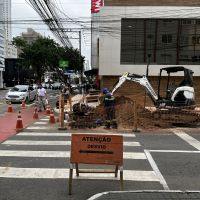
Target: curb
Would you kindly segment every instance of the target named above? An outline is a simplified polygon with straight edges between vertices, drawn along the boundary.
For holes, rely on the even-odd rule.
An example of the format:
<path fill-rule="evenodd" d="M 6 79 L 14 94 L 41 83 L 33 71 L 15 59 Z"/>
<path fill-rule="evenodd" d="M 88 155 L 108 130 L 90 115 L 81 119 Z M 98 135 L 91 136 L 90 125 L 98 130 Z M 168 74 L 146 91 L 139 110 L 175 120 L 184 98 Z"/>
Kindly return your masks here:
<path fill-rule="evenodd" d="M 171 193 L 169 194 L 174 193 L 186 194 L 189 193 L 196 193 L 200 194 L 200 191 L 193 191 L 185 190 L 187 191 L 175 190 L 137 190 L 133 191 L 110 191 L 99 193 L 94 195 L 88 199 L 86 200 L 98 200 L 99 197 L 99 200 L 108 199 L 107 197 L 103 198 L 103 196 L 108 196 L 112 194 L 117 194 L 115 195 L 122 194 L 127 194 L 127 193 L 131 195 L 131 194 L 140 193 Z"/>

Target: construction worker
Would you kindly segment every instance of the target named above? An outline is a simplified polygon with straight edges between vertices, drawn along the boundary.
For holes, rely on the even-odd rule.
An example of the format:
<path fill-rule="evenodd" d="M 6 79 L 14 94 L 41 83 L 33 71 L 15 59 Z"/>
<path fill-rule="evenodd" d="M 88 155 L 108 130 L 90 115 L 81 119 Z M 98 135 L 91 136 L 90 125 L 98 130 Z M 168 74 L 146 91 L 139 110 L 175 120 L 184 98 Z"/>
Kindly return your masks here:
<path fill-rule="evenodd" d="M 105 110 L 106 112 L 106 117 L 105 128 L 110 128 L 112 125 L 112 128 L 117 128 L 117 125 L 115 117 L 115 97 L 110 93 L 108 89 L 106 91 L 106 87 L 103 91 L 104 97 L 103 101 Z"/>
<path fill-rule="evenodd" d="M 65 84 L 61 91 L 64 96 L 64 103 L 66 104 L 68 99 L 69 99 L 70 94 L 70 90 L 67 84 Z"/>
<path fill-rule="evenodd" d="M 37 93 L 37 97 L 39 109 L 38 112 L 41 112 L 42 110 L 42 106 L 45 111 L 46 107 L 47 101 L 47 96 L 46 89 L 42 87 L 41 83 L 40 85 L 38 85 Z"/>

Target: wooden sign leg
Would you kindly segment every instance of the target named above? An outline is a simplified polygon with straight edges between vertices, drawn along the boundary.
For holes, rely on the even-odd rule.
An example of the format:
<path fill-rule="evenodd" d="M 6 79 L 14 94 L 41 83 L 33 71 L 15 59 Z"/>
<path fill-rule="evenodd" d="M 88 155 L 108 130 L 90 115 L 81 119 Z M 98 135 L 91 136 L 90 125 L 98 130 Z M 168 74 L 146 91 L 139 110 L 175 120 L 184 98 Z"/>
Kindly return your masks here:
<path fill-rule="evenodd" d="M 69 183 L 68 190 L 69 188 L 68 193 L 70 196 L 72 193 L 72 186 L 73 172 L 73 164 L 70 164 L 69 178 Z"/>
<path fill-rule="evenodd" d="M 115 170 L 115 177 L 119 176 L 118 175 L 118 165 L 116 165 Z"/>
<path fill-rule="evenodd" d="M 75 164 L 76 170 L 76 175 L 78 178 L 79 174 L 78 163 Z"/>
<path fill-rule="evenodd" d="M 120 169 L 120 190 L 123 191 L 124 190 L 123 177 L 123 166 L 121 166 Z"/>

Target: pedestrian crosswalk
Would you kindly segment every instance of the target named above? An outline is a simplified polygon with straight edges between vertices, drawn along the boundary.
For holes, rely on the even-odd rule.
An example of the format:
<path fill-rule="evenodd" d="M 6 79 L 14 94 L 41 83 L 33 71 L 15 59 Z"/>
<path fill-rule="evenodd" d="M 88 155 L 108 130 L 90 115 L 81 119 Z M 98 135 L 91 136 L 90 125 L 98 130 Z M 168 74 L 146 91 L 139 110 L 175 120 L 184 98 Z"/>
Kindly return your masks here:
<path fill-rule="evenodd" d="M 52 131 L 52 127 L 48 123 L 48 119 L 44 118 L 33 124 L 24 130 L 24 132 L 19 133 L 14 137 L 9 139 L 1 144 L 0 145 L 0 160 L 8 159 L 3 162 L 3 166 L 0 161 L 0 179 L 7 178 L 38 179 L 69 179 L 69 165 L 71 138 L 72 133 L 57 131 L 59 130 Z M 160 182 L 160 179 L 149 163 L 146 155 L 141 145 L 137 140 L 137 137 L 133 134 L 123 133 L 124 139 L 124 151 L 123 155 L 124 161 L 124 181 Z M 80 179 L 110 179 L 114 181 L 120 179 L 114 177 L 113 174 L 82 174 L 78 177 L 73 177 Z M 135 167 L 135 162 L 139 162 L 138 166 L 141 162 L 145 162 L 145 168 L 141 169 L 141 170 Z M 44 162 L 48 162 L 48 168 L 44 166 L 44 163 L 40 165 L 39 159 L 45 159 Z M 27 159 L 31 159 L 30 166 L 27 166 Z M 112 133 L 97 133 L 100 134 L 114 134 Z M 50 165 L 54 159 L 53 166 Z M 55 166 L 57 162 L 59 166 Z M 92 166 L 85 166 L 90 168 Z"/>

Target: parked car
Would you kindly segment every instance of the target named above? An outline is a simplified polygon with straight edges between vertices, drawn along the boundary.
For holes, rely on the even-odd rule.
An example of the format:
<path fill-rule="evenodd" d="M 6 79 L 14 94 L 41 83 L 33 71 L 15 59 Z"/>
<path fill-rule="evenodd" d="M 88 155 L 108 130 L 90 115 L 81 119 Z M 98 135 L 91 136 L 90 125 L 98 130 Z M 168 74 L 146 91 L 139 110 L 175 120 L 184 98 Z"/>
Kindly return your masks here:
<path fill-rule="evenodd" d="M 37 84 L 33 84 L 32 86 L 36 91 L 38 87 L 38 85 Z"/>
<path fill-rule="evenodd" d="M 6 95 L 6 101 L 9 102 L 22 102 L 23 98 L 26 101 L 32 101 L 36 99 L 36 96 L 37 92 L 32 86 L 26 85 L 17 85 L 15 86 L 11 89 L 10 89 Z"/>
<path fill-rule="evenodd" d="M 53 90 L 59 89 L 59 91 L 62 87 L 62 83 L 60 82 L 54 82 L 52 85 L 52 89 L 55 89 Z"/>

